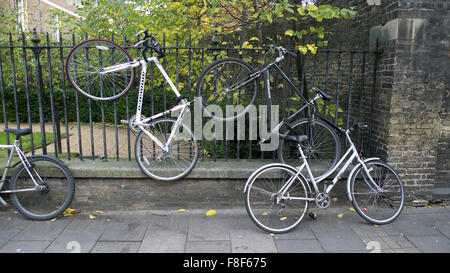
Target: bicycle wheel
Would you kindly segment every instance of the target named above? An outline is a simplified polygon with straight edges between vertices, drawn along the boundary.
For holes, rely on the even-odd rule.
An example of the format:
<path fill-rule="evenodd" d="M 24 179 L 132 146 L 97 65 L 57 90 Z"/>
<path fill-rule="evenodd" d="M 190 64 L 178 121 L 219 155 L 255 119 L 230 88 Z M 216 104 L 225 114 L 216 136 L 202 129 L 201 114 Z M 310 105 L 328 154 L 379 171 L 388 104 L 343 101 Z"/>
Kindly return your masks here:
<path fill-rule="evenodd" d="M 376 190 L 370 181 L 362 165 L 358 167 L 351 179 L 350 190 L 353 206 L 359 215 L 367 221 L 374 224 L 386 224 L 390 223 L 396 219 L 402 211 L 404 202 L 404 189 L 402 181 L 396 171 L 386 163 L 379 161 L 369 161 L 366 165 L 374 182 L 381 188 L 381 192 Z"/>
<path fill-rule="evenodd" d="M 60 160 L 42 156 L 32 156 L 28 160 L 32 168 L 27 169 L 22 163 L 18 168 L 11 179 L 10 186 L 10 190 L 17 191 L 36 188 L 33 179 L 43 188 L 33 191 L 16 192 L 11 194 L 11 201 L 18 211 L 28 219 L 41 221 L 53 219 L 65 211 L 71 203 L 74 196 L 75 186 L 73 177 L 69 169 Z"/>
<path fill-rule="evenodd" d="M 172 181 L 182 178 L 190 172 L 196 164 L 198 157 L 198 144 L 190 130 L 182 124 L 174 134 L 167 151 L 165 151 L 148 136 L 142 130 L 139 134 L 136 140 L 135 151 L 137 162 L 141 169 L 149 176 L 157 180 Z M 151 123 L 147 131 L 157 138 L 165 146 L 177 120 L 168 118 L 162 118 Z"/>
<path fill-rule="evenodd" d="M 77 92 L 90 99 L 98 101 L 110 101 L 115 100 L 126 94 L 131 88 L 133 84 L 135 76 L 135 68 L 129 68 L 114 72 L 106 73 L 101 73 L 103 69 L 112 66 L 132 62 L 132 59 L 128 52 L 121 46 L 111 41 L 100 39 L 90 39 L 82 42 L 74 47 L 69 54 L 66 61 L 66 73 L 70 82 Z"/>
<path fill-rule="evenodd" d="M 259 169 L 256 174 L 252 176 L 245 193 L 245 206 L 248 214 L 253 222 L 260 228 L 265 231 L 272 233 L 285 233 L 291 231 L 301 222 L 308 208 L 308 200 L 309 188 L 307 182 L 301 174 L 297 175 L 295 169 L 287 165 L 281 164 L 271 164 L 266 167 Z M 285 194 L 281 194 L 280 191 L 289 182 L 293 182 L 286 190 Z"/>
<path fill-rule="evenodd" d="M 253 80 L 241 86 L 253 71 L 252 67 L 240 59 L 234 58 L 224 58 L 216 61 L 209 65 L 202 73 L 199 78 L 196 88 L 196 95 L 202 98 L 202 103 L 205 108 L 204 111 L 207 116 L 211 116 L 214 120 L 227 121 L 235 120 L 249 111 L 249 107 L 253 104 L 256 98 L 257 90 L 257 81 Z M 208 109 L 208 105 L 218 105 L 222 111 L 222 117 L 212 113 L 213 109 Z M 235 111 L 231 113 L 227 113 L 227 105 L 233 106 Z"/>
<path fill-rule="evenodd" d="M 310 129 L 308 118 L 303 118 L 291 124 L 291 129 L 289 129 L 284 133 L 286 137 L 281 137 L 278 149 L 278 157 L 281 162 L 295 167 L 300 165 L 303 163 L 297 146 L 297 142 L 288 138 L 290 136 L 306 135 L 309 138 L 301 143 L 303 151 L 308 159 L 308 162 L 311 166 L 312 173 L 315 179 L 318 180 L 326 176 L 329 171 L 336 165 L 339 159 L 341 151 L 341 147 L 339 138 L 335 130 L 323 121 L 316 119 L 314 126 L 311 127 L 311 132 Z M 306 174 L 305 177 L 310 178 Z"/>

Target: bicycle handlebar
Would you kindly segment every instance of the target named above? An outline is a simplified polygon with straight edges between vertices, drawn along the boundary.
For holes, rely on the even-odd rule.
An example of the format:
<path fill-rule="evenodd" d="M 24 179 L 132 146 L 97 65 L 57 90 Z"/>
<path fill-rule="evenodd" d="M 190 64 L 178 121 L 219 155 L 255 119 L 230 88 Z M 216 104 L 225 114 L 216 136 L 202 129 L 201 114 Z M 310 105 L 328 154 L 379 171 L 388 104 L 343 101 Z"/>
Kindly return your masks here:
<path fill-rule="evenodd" d="M 143 44 L 144 48 L 143 52 L 142 50 L 142 55 L 145 61 L 148 62 L 148 60 L 146 56 L 148 49 L 153 49 L 158 54 L 157 58 L 161 58 L 165 57 L 165 54 L 162 47 L 153 35 L 148 33 L 148 28 L 147 30 L 143 30 L 137 33 L 136 36 L 138 36 L 143 33 L 144 33 L 144 35 L 143 40 L 140 41 L 133 46 L 136 47 L 140 45 L 141 44 Z"/>
<path fill-rule="evenodd" d="M 292 57 L 296 58 L 297 56 L 297 54 L 288 50 L 285 48 L 280 46 L 270 45 L 269 44 L 269 48 L 273 48 L 277 50 L 279 54 L 279 57 L 278 57 L 280 60 L 284 58 L 284 55 L 290 55 Z"/>

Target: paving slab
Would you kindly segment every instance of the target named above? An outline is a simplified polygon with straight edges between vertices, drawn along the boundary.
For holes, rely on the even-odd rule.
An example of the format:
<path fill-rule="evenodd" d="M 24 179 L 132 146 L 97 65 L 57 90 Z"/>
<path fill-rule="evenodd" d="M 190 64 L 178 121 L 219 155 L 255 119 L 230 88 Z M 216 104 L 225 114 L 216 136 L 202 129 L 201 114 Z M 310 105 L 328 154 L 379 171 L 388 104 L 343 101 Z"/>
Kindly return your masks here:
<path fill-rule="evenodd" d="M 140 246 L 140 242 L 98 242 L 95 246 L 91 252 L 92 253 L 137 253 L 138 250 Z"/>
<path fill-rule="evenodd" d="M 231 253 L 231 244 L 229 240 L 224 240 L 226 241 L 187 241 L 185 251 L 185 253 Z"/>
<path fill-rule="evenodd" d="M 283 239 L 281 240 L 275 240 L 276 246 L 279 253 L 324 253 L 324 251 L 321 246 L 318 240 L 298 239 Z"/>
<path fill-rule="evenodd" d="M 190 218 L 190 222 L 188 236 L 188 241 L 206 241 L 210 240 L 214 241 L 221 240 L 228 240 L 230 239 L 228 223 L 227 217 L 223 216 L 217 216 L 195 215 Z"/>
<path fill-rule="evenodd" d="M 234 253 L 273 253 L 277 252 L 276 246 L 272 236 L 265 232 L 259 230 L 245 229 L 230 229 L 230 235 L 232 251 Z"/>

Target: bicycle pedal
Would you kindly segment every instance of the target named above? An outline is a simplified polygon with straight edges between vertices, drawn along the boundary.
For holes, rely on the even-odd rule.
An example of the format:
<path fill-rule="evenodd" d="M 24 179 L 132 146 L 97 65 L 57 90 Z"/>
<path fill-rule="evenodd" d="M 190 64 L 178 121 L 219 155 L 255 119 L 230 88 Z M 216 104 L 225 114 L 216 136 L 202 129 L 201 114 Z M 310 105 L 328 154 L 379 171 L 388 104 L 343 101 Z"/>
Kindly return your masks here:
<path fill-rule="evenodd" d="M 9 209 L 11 207 L 10 204 L 4 204 L 6 205 L 1 204 L 0 207 L 0 211 L 5 211 Z"/>
<path fill-rule="evenodd" d="M 121 120 L 120 122 L 123 124 L 127 124 L 130 122 L 127 120 Z"/>
<path fill-rule="evenodd" d="M 318 216 L 317 213 L 309 213 L 309 215 L 313 220 L 317 220 Z"/>

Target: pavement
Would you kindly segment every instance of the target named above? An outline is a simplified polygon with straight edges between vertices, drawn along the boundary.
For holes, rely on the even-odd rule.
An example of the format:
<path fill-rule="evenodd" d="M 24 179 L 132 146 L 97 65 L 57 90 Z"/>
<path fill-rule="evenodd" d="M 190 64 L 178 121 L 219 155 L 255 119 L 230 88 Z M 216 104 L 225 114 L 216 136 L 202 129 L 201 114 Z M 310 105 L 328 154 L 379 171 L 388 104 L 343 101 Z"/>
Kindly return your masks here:
<path fill-rule="evenodd" d="M 244 209 L 217 209 L 215 215 L 207 216 L 209 209 L 191 210 L 187 208 L 183 211 L 174 210 L 92 211 L 85 210 L 75 215 L 58 217 L 55 221 L 40 222 L 27 220 L 12 207 L 0 213 L 0 253 L 63 253 L 70 252 L 93 253 L 367 253 L 371 252 L 394 253 L 450 253 L 450 207 L 443 204 L 419 208 L 405 208 L 400 216 L 391 224 L 378 226 L 369 224 L 349 209 L 351 204 L 332 207 L 318 211 L 318 218 L 314 220 L 306 215 L 301 223 L 294 231 L 284 234 L 268 234 L 255 226 Z"/>

